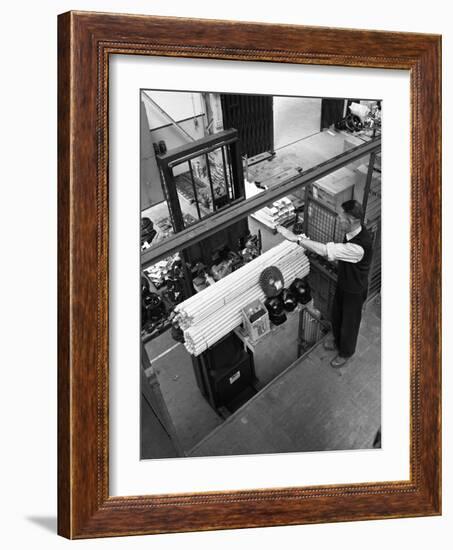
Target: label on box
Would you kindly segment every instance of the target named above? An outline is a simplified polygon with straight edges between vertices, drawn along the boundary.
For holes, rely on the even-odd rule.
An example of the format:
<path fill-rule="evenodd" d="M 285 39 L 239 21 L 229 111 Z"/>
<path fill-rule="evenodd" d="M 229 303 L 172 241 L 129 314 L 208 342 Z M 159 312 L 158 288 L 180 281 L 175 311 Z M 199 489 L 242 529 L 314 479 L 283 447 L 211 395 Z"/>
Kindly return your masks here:
<path fill-rule="evenodd" d="M 233 375 L 229 378 L 229 380 L 230 384 L 232 384 L 237 380 L 240 378 L 240 371 L 238 371 Z"/>

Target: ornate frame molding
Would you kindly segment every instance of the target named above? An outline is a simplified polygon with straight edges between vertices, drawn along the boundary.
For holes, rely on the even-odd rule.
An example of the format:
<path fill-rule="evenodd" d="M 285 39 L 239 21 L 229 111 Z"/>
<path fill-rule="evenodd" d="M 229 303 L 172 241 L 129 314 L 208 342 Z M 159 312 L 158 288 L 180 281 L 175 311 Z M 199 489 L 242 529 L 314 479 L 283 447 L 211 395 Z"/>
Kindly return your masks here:
<path fill-rule="evenodd" d="M 123 535 L 433 515 L 441 514 L 441 371 L 441 120 L 441 38 L 433 35 L 339 29 L 80 12 L 70 12 L 59 16 L 59 123 L 58 134 L 59 160 L 58 172 L 59 210 L 59 348 L 58 395 L 59 403 L 58 532 L 67 538 L 80 538 Z M 411 418 L 410 481 L 406 481 L 311 487 L 125 497 L 110 497 L 108 487 L 108 168 L 108 61 L 111 54 L 186 57 L 364 67 L 410 70 L 411 80 Z"/>

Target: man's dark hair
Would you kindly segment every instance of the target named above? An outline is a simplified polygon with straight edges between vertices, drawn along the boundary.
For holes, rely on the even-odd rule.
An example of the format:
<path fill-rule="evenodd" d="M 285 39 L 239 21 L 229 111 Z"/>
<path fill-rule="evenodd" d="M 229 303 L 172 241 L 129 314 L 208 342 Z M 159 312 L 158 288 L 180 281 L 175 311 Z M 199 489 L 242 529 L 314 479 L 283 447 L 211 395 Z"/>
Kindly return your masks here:
<path fill-rule="evenodd" d="M 361 220 L 363 216 L 363 211 L 362 206 L 358 201 L 354 200 L 349 200 L 341 204 L 341 206 L 345 213 L 358 220 Z"/>

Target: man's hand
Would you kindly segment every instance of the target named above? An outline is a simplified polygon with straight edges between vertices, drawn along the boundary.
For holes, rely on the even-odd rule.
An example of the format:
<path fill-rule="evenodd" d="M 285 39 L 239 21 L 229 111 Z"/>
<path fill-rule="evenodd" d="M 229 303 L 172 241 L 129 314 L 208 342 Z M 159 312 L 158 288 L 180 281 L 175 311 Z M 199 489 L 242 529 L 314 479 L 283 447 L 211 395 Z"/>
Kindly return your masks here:
<path fill-rule="evenodd" d="M 276 228 L 278 232 L 279 233 L 286 239 L 292 242 L 298 242 L 299 240 L 298 236 L 296 235 L 291 231 L 281 225 L 277 225 Z"/>
<path fill-rule="evenodd" d="M 317 254 L 324 257 L 327 256 L 327 248 L 325 244 L 319 242 L 313 241 L 306 237 L 304 234 L 297 236 L 291 231 L 280 225 L 279 224 L 276 228 L 279 233 L 286 239 L 293 242 L 298 242 L 304 249 Z"/>

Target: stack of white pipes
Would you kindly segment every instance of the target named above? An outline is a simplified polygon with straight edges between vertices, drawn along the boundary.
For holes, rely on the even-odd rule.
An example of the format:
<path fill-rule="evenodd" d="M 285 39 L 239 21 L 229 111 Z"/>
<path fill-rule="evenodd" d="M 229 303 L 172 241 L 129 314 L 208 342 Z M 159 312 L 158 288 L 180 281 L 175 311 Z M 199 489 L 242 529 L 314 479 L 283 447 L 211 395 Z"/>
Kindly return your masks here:
<path fill-rule="evenodd" d="M 273 266 L 278 267 L 283 276 L 285 287 L 289 286 L 295 278 L 302 278 L 309 274 L 309 262 L 302 247 L 292 242 L 284 241 L 219 281 L 176 306 L 175 310 L 180 328 L 183 329 L 186 349 L 192 354 L 197 356 L 210 347 L 242 323 L 242 317 L 241 310 L 252 301 L 258 299 L 265 299 L 265 295 L 260 286 L 259 278 L 261 273 L 266 267 Z"/>

